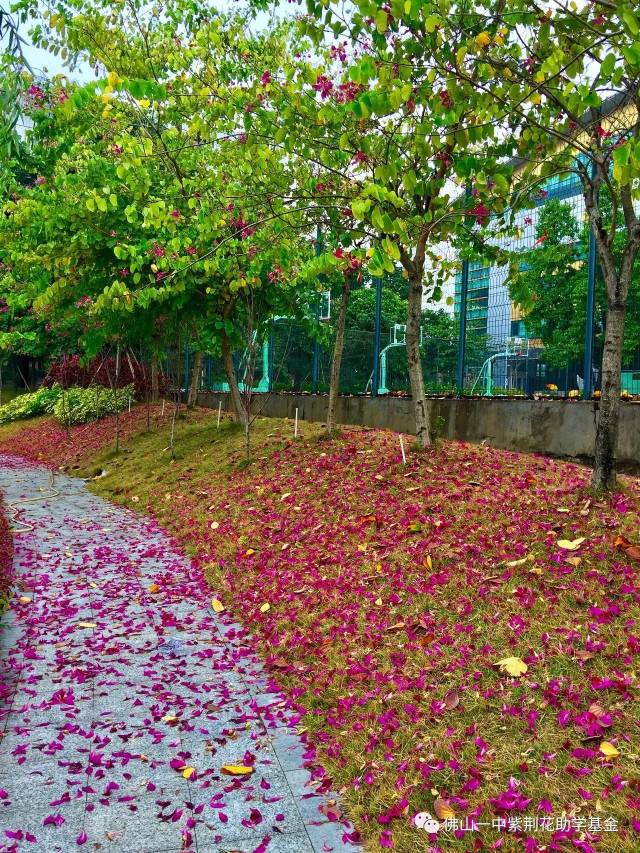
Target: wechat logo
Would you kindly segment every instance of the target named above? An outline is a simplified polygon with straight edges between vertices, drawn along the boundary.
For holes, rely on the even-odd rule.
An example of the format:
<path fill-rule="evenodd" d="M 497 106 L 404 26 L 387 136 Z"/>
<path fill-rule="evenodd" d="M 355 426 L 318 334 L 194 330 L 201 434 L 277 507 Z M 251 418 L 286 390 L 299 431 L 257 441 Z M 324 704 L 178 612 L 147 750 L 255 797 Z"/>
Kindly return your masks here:
<path fill-rule="evenodd" d="M 416 827 L 425 831 L 430 834 L 439 832 L 440 824 L 429 812 L 420 812 L 413 817 L 413 822 Z"/>

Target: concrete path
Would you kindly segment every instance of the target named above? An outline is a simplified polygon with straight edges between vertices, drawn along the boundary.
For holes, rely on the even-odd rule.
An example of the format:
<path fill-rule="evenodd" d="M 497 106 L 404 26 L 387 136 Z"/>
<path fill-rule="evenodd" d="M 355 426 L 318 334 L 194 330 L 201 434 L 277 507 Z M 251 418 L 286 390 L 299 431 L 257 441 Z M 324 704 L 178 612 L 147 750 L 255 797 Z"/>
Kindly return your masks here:
<path fill-rule="evenodd" d="M 209 608 L 211 594 L 200 576 L 158 526 L 90 494 L 82 482 L 56 474 L 53 499 L 49 470 L 0 455 L 0 485 L 7 503 L 37 496 L 39 501 L 21 504 L 18 523 L 34 530 L 15 534 L 16 591 L 1 626 L 2 691 L 0 701 L 0 850 L 69 851 L 240 853 L 322 853 L 355 849 L 345 836 L 352 829 L 341 821 L 335 799 L 302 768 L 306 750 L 295 730 L 296 717 L 264 673 L 243 632 L 227 614 L 215 615 Z M 221 769 L 227 765 L 253 768 L 250 775 L 230 776 Z"/>

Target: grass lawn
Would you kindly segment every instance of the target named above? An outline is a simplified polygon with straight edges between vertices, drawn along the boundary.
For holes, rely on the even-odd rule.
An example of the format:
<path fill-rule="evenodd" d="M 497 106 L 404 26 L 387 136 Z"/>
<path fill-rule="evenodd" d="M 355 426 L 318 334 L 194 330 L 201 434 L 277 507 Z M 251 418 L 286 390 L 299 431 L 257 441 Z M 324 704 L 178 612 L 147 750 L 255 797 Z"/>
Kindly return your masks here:
<path fill-rule="evenodd" d="M 615 497 L 602 501 L 589 494 L 589 471 L 572 463 L 446 441 L 423 453 L 409 452 L 404 466 L 396 434 L 351 428 L 331 443 L 323 439 L 320 425 L 301 424 L 301 437 L 294 441 L 292 422 L 260 418 L 255 424 L 255 462 L 244 463 L 242 434 L 229 419 L 216 430 L 215 413 L 199 411 L 178 422 L 176 460 L 168 454 L 168 417 L 154 410 L 148 432 L 144 408 L 122 416 L 124 442 L 117 458 L 108 446 L 114 419 L 72 430 L 69 437 L 48 418 L 20 429 L 0 427 L 0 448 L 86 474 L 108 471 L 91 486 L 97 493 L 154 516 L 181 541 L 209 578 L 214 595 L 250 629 L 278 682 L 304 714 L 302 722 L 311 761 L 328 769 L 369 850 L 425 851 L 525 850 L 636 851 L 640 849 L 640 744 L 637 666 L 640 638 L 639 530 L 640 483 L 628 477 Z M 413 817 L 424 810 L 450 820 L 435 837 L 414 826 Z"/>

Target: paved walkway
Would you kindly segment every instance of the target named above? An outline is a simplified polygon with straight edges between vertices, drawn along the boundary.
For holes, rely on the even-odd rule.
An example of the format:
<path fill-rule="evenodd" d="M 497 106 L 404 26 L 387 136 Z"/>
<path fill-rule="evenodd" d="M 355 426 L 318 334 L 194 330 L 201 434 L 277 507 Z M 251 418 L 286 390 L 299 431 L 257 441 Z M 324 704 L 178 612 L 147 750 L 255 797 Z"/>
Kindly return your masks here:
<path fill-rule="evenodd" d="M 84 850 L 150 853 L 189 851 L 200 853 L 313 853 L 355 849 L 342 837 L 350 828 L 332 819 L 337 807 L 331 793 L 322 794 L 302 765 L 305 749 L 293 727 L 295 719 L 245 643 L 245 635 L 227 614 L 216 615 L 209 610 L 210 594 L 203 581 L 158 526 L 90 494 L 82 482 L 56 474 L 54 487 L 60 496 L 20 505 L 19 523 L 34 530 L 15 534 L 16 591 L 1 630 L 2 692 L 0 699 L 0 850 L 63 851 Z M 11 457 L 0 457 L 0 485 L 7 502 L 51 494 L 49 471 Z M 226 775 L 222 770 L 226 765 L 252 767 L 251 775 Z"/>

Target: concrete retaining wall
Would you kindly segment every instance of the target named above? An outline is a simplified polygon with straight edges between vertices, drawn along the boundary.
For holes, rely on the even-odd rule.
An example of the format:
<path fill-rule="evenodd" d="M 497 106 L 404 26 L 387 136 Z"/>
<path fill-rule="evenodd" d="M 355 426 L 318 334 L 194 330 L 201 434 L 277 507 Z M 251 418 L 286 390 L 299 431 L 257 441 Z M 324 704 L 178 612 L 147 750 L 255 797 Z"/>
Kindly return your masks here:
<path fill-rule="evenodd" d="M 444 419 L 443 435 L 448 438 L 477 443 L 484 441 L 493 446 L 507 449 L 561 456 L 590 458 L 593 454 L 597 402 L 573 402 L 556 400 L 540 401 L 513 399 L 463 399 L 434 399 L 428 401 L 432 421 L 439 417 Z M 361 425 L 408 433 L 416 432 L 411 399 L 390 397 L 340 397 L 337 406 L 337 422 L 346 425 Z M 269 417 L 293 418 L 297 407 L 300 420 L 321 422 L 326 419 L 327 395 L 273 394 L 266 395 L 255 394 L 252 404 L 253 411 Z M 640 465 L 640 404 L 622 403 L 617 458 L 624 464 Z M 228 410 L 231 405 L 227 394 L 204 392 L 198 396 L 199 405 L 217 409 L 219 399 L 223 399 L 223 409 Z"/>

